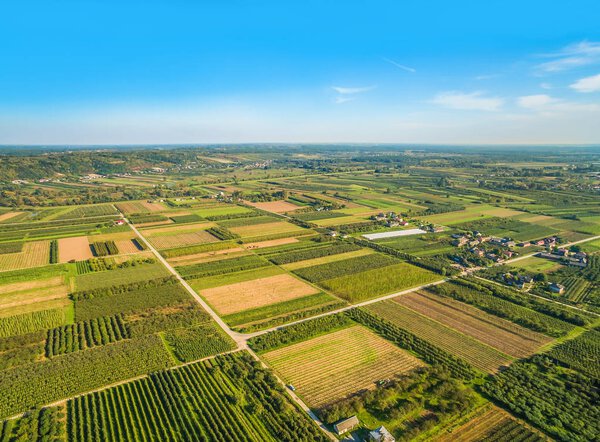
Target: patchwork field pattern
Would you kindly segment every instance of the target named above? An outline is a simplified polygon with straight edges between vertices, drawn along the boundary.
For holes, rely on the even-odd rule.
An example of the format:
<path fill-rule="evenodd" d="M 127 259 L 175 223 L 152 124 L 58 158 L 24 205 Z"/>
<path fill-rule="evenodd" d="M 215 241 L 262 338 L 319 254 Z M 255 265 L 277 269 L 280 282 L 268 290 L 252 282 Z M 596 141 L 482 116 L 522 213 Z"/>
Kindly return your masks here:
<path fill-rule="evenodd" d="M 288 384 L 293 384 L 299 394 L 311 407 L 321 407 L 365 389 L 373 388 L 376 381 L 391 378 L 423 365 L 419 360 L 361 326 L 353 326 L 348 328 L 269 352 L 262 355 L 267 362 Z"/>

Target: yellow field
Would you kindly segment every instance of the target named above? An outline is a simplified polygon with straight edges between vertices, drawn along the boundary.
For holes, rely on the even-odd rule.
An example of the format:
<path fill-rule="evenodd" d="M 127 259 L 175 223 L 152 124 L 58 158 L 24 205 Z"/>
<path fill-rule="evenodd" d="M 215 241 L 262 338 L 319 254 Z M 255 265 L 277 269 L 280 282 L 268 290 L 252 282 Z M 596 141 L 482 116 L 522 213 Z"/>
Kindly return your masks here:
<path fill-rule="evenodd" d="M 271 240 L 257 242 L 251 243 L 247 243 L 243 246 L 248 249 L 255 249 L 271 247 L 288 244 L 295 243 L 299 241 L 297 238 L 283 238 Z"/>
<path fill-rule="evenodd" d="M 301 208 L 302 207 L 285 201 L 271 201 L 269 202 L 247 202 L 247 204 L 262 210 L 269 211 L 275 213 L 283 213 L 293 211 Z"/>
<path fill-rule="evenodd" d="M 296 233 L 305 232 L 306 230 L 293 224 L 281 221 L 281 222 L 266 223 L 262 224 L 229 228 L 230 231 L 239 235 L 243 238 L 247 238 L 286 233 Z"/>
<path fill-rule="evenodd" d="M 151 237 L 167 235 L 179 233 L 187 233 L 206 230 L 206 229 L 217 226 L 216 224 L 211 222 L 199 222 L 201 223 L 179 224 L 173 224 L 169 226 L 147 229 L 143 229 L 144 236 Z"/>
<path fill-rule="evenodd" d="M 136 237 L 135 233 L 132 231 L 128 231 L 124 232 L 112 233 L 94 235 L 88 236 L 88 242 L 107 241 L 114 241 L 132 239 Z"/>
<path fill-rule="evenodd" d="M 120 240 L 116 240 L 115 243 L 120 254 L 130 254 L 137 253 L 140 251 L 137 247 L 132 241 L 132 239 L 124 239 Z"/>
<path fill-rule="evenodd" d="M 6 221 L 19 215 L 24 212 L 5 212 L 7 213 L 0 214 L 0 222 L 5 221 Z"/>
<path fill-rule="evenodd" d="M 373 388 L 378 380 L 388 379 L 423 365 L 419 360 L 361 326 L 354 326 L 266 353 L 262 356 L 288 384 L 295 385 L 298 394 L 312 407 L 320 407 L 349 396 L 361 390 Z"/>
<path fill-rule="evenodd" d="M 159 249 L 166 249 L 206 243 L 215 242 L 220 241 L 208 232 L 202 230 L 202 231 L 161 236 L 150 237 L 149 240 L 153 246 Z"/>
<path fill-rule="evenodd" d="M 244 310 L 251 309 L 319 293 L 319 290 L 287 274 L 279 275 L 256 279 L 203 290 L 201 294 L 218 312 L 225 315 L 239 312 Z"/>
<path fill-rule="evenodd" d="M 21 252 L 5 254 L 0 255 L 0 271 L 12 270 L 35 267 L 42 266 L 49 263 L 49 259 L 50 241 L 35 241 L 24 244 Z"/>
<path fill-rule="evenodd" d="M 251 254 L 245 250 L 239 247 L 234 248 L 200 253 L 167 259 L 170 264 L 178 266 L 195 264 L 214 261 L 224 259 Z"/>
<path fill-rule="evenodd" d="M 45 310 L 45 309 L 68 305 L 69 301 L 67 297 L 68 291 L 64 278 L 59 276 L 47 279 L 9 284 L 0 287 L 0 316 L 4 317 L 34 311 Z"/>

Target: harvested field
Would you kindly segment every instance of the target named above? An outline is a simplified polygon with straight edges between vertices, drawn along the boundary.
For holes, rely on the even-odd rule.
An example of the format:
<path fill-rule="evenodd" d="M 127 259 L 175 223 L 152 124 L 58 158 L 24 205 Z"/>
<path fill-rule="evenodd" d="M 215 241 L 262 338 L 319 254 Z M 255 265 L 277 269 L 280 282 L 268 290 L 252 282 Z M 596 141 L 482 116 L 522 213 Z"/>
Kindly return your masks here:
<path fill-rule="evenodd" d="M 445 298 L 426 292 L 412 293 L 397 297 L 394 301 L 462 333 L 466 334 L 511 356 L 523 358 L 532 354 L 543 345 L 553 340 L 545 335 L 530 330 L 508 321 L 486 313 L 476 308 L 453 299 Z"/>
<path fill-rule="evenodd" d="M 256 279 L 208 289 L 201 292 L 202 296 L 221 314 L 230 314 L 302 297 L 318 293 L 319 290 L 295 278 L 288 274 L 281 274 L 279 275 Z"/>
<path fill-rule="evenodd" d="M 35 241 L 33 242 L 28 242 L 24 244 L 21 252 L 5 254 L 0 255 L 0 271 L 13 270 L 42 266 L 49 263 L 50 241 Z"/>
<path fill-rule="evenodd" d="M 206 231 L 197 231 L 199 232 L 184 233 L 162 236 L 157 236 L 149 238 L 149 240 L 156 249 L 167 249 L 186 246 L 189 245 L 202 244 L 220 241 L 215 237 Z"/>
<path fill-rule="evenodd" d="M 104 234 L 92 235 L 88 236 L 88 242 L 94 242 L 116 241 L 121 240 L 132 239 L 136 237 L 135 233 L 132 231 L 127 231 L 123 232 L 111 233 Z"/>
<path fill-rule="evenodd" d="M 181 225 L 173 224 L 169 226 L 147 229 L 143 229 L 144 236 L 149 237 L 161 236 L 179 233 L 188 233 L 192 232 L 203 231 L 211 227 L 215 227 L 217 224 L 210 222 L 200 222 L 202 223 L 184 224 L 179 224 Z"/>
<path fill-rule="evenodd" d="M 272 201 L 270 202 L 247 202 L 247 204 L 257 208 L 263 210 L 275 213 L 283 213 L 293 211 L 301 208 L 302 207 L 285 201 Z"/>
<path fill-rule="evenodd" d="M 289 244 L 299 242 L 298 238 L 291 237 L 293 238 L 283 238 L 271 240 L 257 242 L 251 243 L 247 243 L 243 246 L 247 249 L 257 249 Z"/>
<path fill-rule="evenodd" d="M 82 237 L 62 238 L 58 240 L 59 254 L 59 263 L 65 263 L 72 260 L 79 261 L 88 259 L 93 257 L 89 242 L 87 237 L 83 236 Z"/>
<path fill-rule="evenodd" d="M 7 284 L 0 286 L 0 295 L 3 295 L 26 290 L 41 289 L 49 287 L 57 286 L 63 284 L 63 276 L 57 276 L 52 278 L 41 280 L 28 281 L 9 284 Z"/>
<path fill-rule="evenodd" d="M 388 300 L 369 305 L 366 309 L 386 320 L 408 331 L 438 347 L 463 359 L 474 367 L 487 372 L 494 372 L 501 366 L 510 362 L 511 358 L 495 349 L 461 333 L 428 318 L 393 301 Z"/>
<path fill-rule="evenodd" d="M 514 418 L 508 413 L 497 407 L 492 405 L 483 409 L 480 414 L 471 419 L 463 425 L 449 433 L 447 433 L 436 439 L 436 442 L 467 442 L 492 441 L 509 440 L 520 441 L 529 441 L 533 442 L 547 440 L 545 437 L 521 423 Z"/>
<path fill-rule="evenodd" d="M 4 312 L 8 310 L 13 310 L 16 308 L 51 300 L 67 298 L 68 292 L 66 285 L 62 284 L 59 285 L 46 287 L 41 289 L 26 290 L 7 294 L 0 296 L 0 312 Z"/>
<path fill-rule="evenodd" d="M 147 213 L 165 211 L 166 207 L 159 203 L 150 203 L 146 201 L 133 201 L 120 203 L 115 204 L 118 209 L 126 215 L 134 213 Z"/>
<path fill-rule="evenodd" d="M 295 386 L 299 395 L 312 407 L 321 407 L 365 389 L 374 388 L 376 381 L 393 377 L 423 365 L 421 361 L 361 326 L 354 326 L 266 353 L 262 355 L 265 360 L 288 383 Z"/>
<path fill-rule="evenodd" d="M 57 309 L 64 310 L 72 305 L 71 302 L 66 295 L 63 296 L 52 297 L 48 299 L 40 299 L 34 302 L 25 303 L 6 308 L 0 309 L 0 318 L 7 318 L 49 310 L 53 310 Z"/>
<path fill-rule="evenodd" d="M 121 240 L 116 240 L 115 243 L 120 254 L 130 254 L 137 253 L 140 251 L 136 245 L 135 245 L 131 239 L 125 239 Z"/>
<path fill-rule="evenodd" d="M 234 233 L 239 235 L 243 238 L 249 238 L 270 235 L 275 235 L 285 233 L 300 233 L 306 230 L 293 224 L 281 221 L 282 222 L 277 222 L 235 227 L 231 227 L 229 230 Z"/>
<path fill-rule="evenodd" d="M 8 212 L 0 214 L 0 222 L 6 221 L 11 219 L 19 215 L 24 212 Z"/>
<path fill-rule="evenodd" d="M 168 259 L 169 263 L 175 266 L 180 265 L 187 265 L 210 261 L 214 259 L 227 258 L 245 251 L 239 247 L 234 247 L 234 248 L 212 251 L 193 254 L 189 255 L 185 255 Z"/>

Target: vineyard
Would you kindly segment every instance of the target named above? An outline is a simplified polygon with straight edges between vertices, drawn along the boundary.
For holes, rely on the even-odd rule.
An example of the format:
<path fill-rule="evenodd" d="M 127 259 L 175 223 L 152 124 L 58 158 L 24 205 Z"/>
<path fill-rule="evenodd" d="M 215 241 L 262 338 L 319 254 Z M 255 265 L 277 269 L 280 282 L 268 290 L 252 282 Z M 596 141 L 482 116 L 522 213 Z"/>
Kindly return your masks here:
<path fill-rule="evenodd" d="M 596 379 L 600 379 L 600 332 L 597 329 L 586 332 L 574 339 L 568 340 L 553 348 L 547 355 L 568 367 L 578 370 Z"/>
<path fill-rule="evenodd" d="M 366 309 L 395 325 L 440 348 L 463 359 L 474 367 L 487 372 L 494 372 L 501 366 L 511 361 L 509 356 L 470 337 L 419 314 L 392 301 L 385 301 L 368 306 Z"/>
<path fill-rule="evenodd" d="M 512 441 L 542 442 L 547 439 L 510 416 L 508 413 L 494 406 L 487 406 L 465 424 L 451 432 L 438 438 L 436 442 L 478 442 L 483 440 L 491 442 Z"/>
<path fill-rule="evenodd" d="M 37 331 L 60 326 L 66 323 L 66 318 L 65 309 L 59 309 L 43 310 L 15 315 L 6 317 L 0 317 L 0 338 L 10 336 L 25 334 Z"/>
<path fill-rule="evenodd" d="M 310 420 L 291 405 L 276 381 L 246 354 L 226 356 L 176 369 L 154 373 L 150 377 L 71 400 L 67 403 L 68 440 L 75 442 L 118 440 L 205 441 L 217 440 L 259 442 L 294 441 L 301 440 L 323 442 L 328 440 Z"/>
<path fill-rule="evenodd" d="M 430 293 L 411 293 L 395 298 L 396 302 L 414 311 L 457 331 L 473 338 L 511 356 L 518 357 L 526 357 L 530 355 L 543 345 L 552 340 L 546 336 L 532 331 L 505 320 L 488 314 L 466 304 L 461 303 L 450 298 L 443 298 Z"/>
<path fill-rule="evenodd" d="M 376 381 L 393 377 L 423 365 L 419 360 L 361 326 L 353 326 L 262 354 L 264 358 L 286 382 L 294 385 L 300 394 L 311 406 L 322 407 L 364 389 L 374 388 Z"/>
<path fill-rule="evenodd" d="M 583 301 L 587 297 L 588 293 L 592 287 L 592 283 L 589 281 L 578 276 L 573 276 L 564 279 L 561 283 L 565 286 L 565 292 L 568 299 L 574 302 L 579 302 Z"/>
<path fill-rule="evenodd" d="M 47 265 L 49 263 L 50 249 L 50 241 L 36 241 L 32 242 L 23 243 L 22 251 L 15 253 L 0 254 L 0 271 L 5 271 L 30 268 L 34 267 Z"/>
<path fill-rule="evenodd" d="M 48 330 L 46 345 L 46 356 L 50 357 L 66 353 L 73 352 L 118 341 L 129 337 L 128 331 L 121 315 L 116 315 L 111 317 L 103 317 L 64 326 Z"/>
<path fill-rule="evenodd" d="M 205 263 L 201 263 L 193 265 L 181 266 L 177 267 L 177 270 L 180 275 L 187 279 L 195 279 L 204 277 L 236 272 L 246 270 L 268 266 L 270 264 L 263 259 L 254 255 L 248 255 L 235 258 L 226 259 Z"/>

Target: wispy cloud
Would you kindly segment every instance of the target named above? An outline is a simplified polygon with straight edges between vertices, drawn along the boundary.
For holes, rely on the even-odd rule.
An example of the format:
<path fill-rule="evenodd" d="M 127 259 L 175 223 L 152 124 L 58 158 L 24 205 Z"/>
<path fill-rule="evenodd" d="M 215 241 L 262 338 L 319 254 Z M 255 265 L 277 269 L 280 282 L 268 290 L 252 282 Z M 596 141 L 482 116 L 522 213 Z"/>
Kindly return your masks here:
<path fill-rule="evenodd" d="M 479 75 L 475 77 L 475 80 L 480 81 L 489 80 L 494 79 L 500 77 L 500 74 L 482 74 L 484 75 Z"/>
<path fill-rule="evenodd" d="M 344 95 L 349 95 L 358 94 L 370 91 L 376 88 L 376 86 L 372 85 L 374 86 L 360 87 L 343 87 L 333 86 L 332 89 L 338 93 Z"/>
<path fill-rule="evenodd" d="M 551 84 L 547 82 L 540 83 L 540 88 L 548 90 L 553 88 L 552 84 Z"/>
<path fill-rule="evenodd" d="M 504 99 L 497 97 L 488 97 L 484 96 L 483 92 L 479 91 L 468 93 L 453 91 L 439 93 L 432 101 L 434 103 L 448 108 L 462 110 L 498 111 L 504 103 Z"/>
<path fill-rule="evenodd" d="M 582 78 L 573 83 L 569 87 L 579 92 L 587 93 L 596 92 L 600 92 L 600 74 L 597 75 L 583 78 Z"/>
<path fill-rule="evenodd" d="M 537 69 L 543 72 L 550 73 L 564 71 L 600 62 L 600 42 L 592 42 L 584 41 L 566 47 L 556 53 L 545 54 L 541 56 L 547 58 L 552 58 L 552 60 L 538 65 Z"/>
<path fill-rule="evenodd" d="M 355 100 L 357 95 L 368 92 L 376 88 L 376 85 L 370 85 L 372 86 L 360 87 L 348 87 L 334 86 L 330 87 L 338 94 L 334 99 L 335 104 L 341 104 Z"/>
<path fill-rule="evenodd" d="M 342 96 L 344 95 L 335 97 L 334 101 L 336 104 L 340 104 L 348 102 L 353 101 L 357 98 L 353 96 Z"/>
<path fill-rule="evenodd" d="M 388 58 L 382 57 L 382 60 L 399 68 L 403 70 L 411 73 L 415 73 L 416 69 L 413 68 L 399 63 L 395 61 Z"/>
<path fill-rule="evenodd" d="M 553 114 L 567 112 L 592 111 L 596 111 L 600 109 L 600 106 L 595 104 L 579 103 L 558 99 L 545 94 L 537 94 L 535 95 L 531 95 L 518 97 L 517 102 L 518 106 L 524 109 L 541 113 Z"/>

